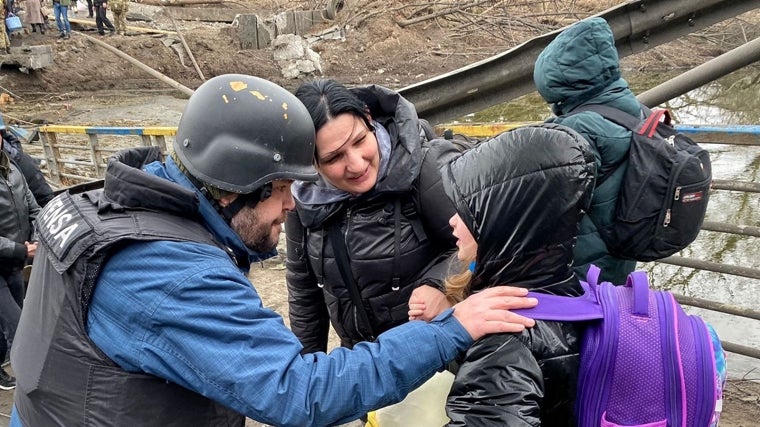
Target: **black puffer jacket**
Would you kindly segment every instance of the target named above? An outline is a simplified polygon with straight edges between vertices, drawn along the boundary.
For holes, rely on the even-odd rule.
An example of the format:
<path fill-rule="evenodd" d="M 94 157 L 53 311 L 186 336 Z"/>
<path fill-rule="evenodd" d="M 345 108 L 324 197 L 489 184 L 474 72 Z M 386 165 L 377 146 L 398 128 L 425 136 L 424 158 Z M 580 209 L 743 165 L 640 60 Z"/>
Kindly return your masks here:
<path fill-rule="evenodd" d="M 290 327 L 304 345 L 304 352 L 326 351 L 330 321 L 346 348 L 371 338 L 408 320 L 408 300 L 413 289 L 424 283 L 440 287 L 449 270 L 449 255 L 453 252 L 454 244 L 447 222 L 454 210 L 441 188 L 439 166 L 447 156 L 459 154 L 455 147 L 445 140 L 435 140 L 430 149 L 423 149 L 420 123 L 412 104 L 393 91 L 377 86 L 369 86 L 351 90 L 369 106 L 372 118 L 383 126 L 390 135 L 392 149 L 387 174 L 379 179 L 373 190 L 358 197 L 336 202 L 307 204 L 297 198 L 297 209 L 286 219 L 287 251 L 287 280 L 289 295 Z M 341 237 L 347 244 L 351 270 L 370 324 L 365 324 L 338 269 L 328 234 L 331 227 L 337 227 Z M 320 181 L 315 183 L 303 183 L 299 192 L 316 191 L 326 183 Z M 422 169 L 430 172 L 419 178 Z"/>
<path fill-rule="evenodd" d="M 559 295 L 580 295 L 580 287 L 572 269 L 574 245 L 582 216 L 589 203 L 594 177 L 594 157 L 588 143 L 574 131 L 558 125 L 548 124 L 521 128 L 503 134 L 474 148 L 444 167 L 443 180 L 447 194 L 455 201 L 457 211 L 478 242 L 477 262 L 470 285 L 473 292 L 504 283 Z M 453 426 L 574 426 L 573 408 L 578 369 L 579 335 L 578 324 L 538 321 L 535 326 L 520 334 L 497 334 L 487 336 L 473 344 L 463 357 L 447 402 L 447 412 Z"/>
<path fill-rule="evenodd" d="M 5 150 L 0 150 L 0 274 L 5 274 L 22 268 L 27 258 L 27 250 L 25 242 L 32 240 L 33 224 L 40 209 L 22 174 L 10 160 Z"/>

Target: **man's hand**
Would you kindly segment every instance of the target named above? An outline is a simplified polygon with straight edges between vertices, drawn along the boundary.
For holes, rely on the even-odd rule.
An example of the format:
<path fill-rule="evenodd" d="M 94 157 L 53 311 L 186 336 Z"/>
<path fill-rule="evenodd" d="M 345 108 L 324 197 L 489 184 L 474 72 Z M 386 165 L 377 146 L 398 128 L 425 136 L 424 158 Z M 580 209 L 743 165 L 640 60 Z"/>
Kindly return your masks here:
<path fill-rule="evenodd" d="M 522 308 L 531 308 L 537 305 L 537 299 L 524 297 L 528 294 L 526 289 L 507 286 L 500 286 L 486 289 L 470 296 L 463 301 L 455 305 L 453 315 L 470 334 L 475 341 L 486 334 L 508 332 L 521 332 L 527 327 L 535 326 L 534 320 L 513 313 L 507 310 Z"/>
<path fill-rule="evenodd" d="M 34 257 L 36 253 L 37 246 L 37 242 L 31 242 L 26 241 L 25 243 L 27 250 L 27 258 Z"/>
<path fill-rule="evenodd" d="M 450 307 L 450 304 L 443 293 L 436 288 L 428 285 L 422 285 L 414 290 L 410 296 L 408 316 L 409 314 L 409 320 L 422 320 L 429 321 L 442 312 Z"/>

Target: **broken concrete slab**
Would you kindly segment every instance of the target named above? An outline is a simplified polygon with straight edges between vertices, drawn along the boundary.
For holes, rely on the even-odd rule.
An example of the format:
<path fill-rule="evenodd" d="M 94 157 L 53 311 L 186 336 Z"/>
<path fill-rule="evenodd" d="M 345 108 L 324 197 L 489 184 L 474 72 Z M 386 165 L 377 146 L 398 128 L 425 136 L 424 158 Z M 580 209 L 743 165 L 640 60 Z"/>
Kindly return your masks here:
<path fill-rule="evenodd" d="M 232 23 L 237 15 L 247 13 L 247 10 L 224 8 L 204 8 L 170 7 L 165 8 L 175 19 L 191 21 L 214 22 L 223 22 Z"/>
<path fill-rule="evenodd" d="M 52 46 L 48 45 L 37 45 L 33 46 L 29 46 L 11 47 L 11 54 L 0 55 L 0 63 L 5 64 L 11 64 L 18 65 L 22 71 L 35 70 L 44 68 L 53 64 L 53 53 Z"/>

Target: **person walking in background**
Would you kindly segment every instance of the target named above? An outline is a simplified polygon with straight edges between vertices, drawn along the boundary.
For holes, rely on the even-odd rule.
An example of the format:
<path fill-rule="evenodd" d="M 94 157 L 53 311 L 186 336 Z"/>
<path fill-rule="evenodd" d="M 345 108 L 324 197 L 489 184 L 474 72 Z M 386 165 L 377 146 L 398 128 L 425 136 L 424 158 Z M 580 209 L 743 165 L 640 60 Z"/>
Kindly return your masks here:
<path fill-rule="evenodd" d="M 31 26 L 32 32 L 37 32 L 37 28 L 41 34 L 45 34 L 47 26 L 46 23 L 46 18 L 42 12 L 42 4 L 44 0 L 26 0 L 25 5 L 26 13 L 25 18 L 25 22 Z"/>
<path fill-rule="evenodd" d="M 412 104 L 395 92 L 377 85 L 350 89 L 333 80 L 316 80 L 301 85 L 295 93 L 308 109 L 316 129 L 315 165 L 320 177 L 316 182 L 296 182 L 293 189 L 297 207 L 286 220 L 287 252 L 287 275 L 290 327 L 304 346 L 304 352 L 326 351 L 329 325 L 334 326 L 342 346 L 350 348 L 363 341 L 371 341 L 382 332 L 408 321 L 407 307 L 412 291 L 427 292 L 444 304 L 443 285 L 455 247 L 446 222 L 455 210 L 441 190 L 438 160 L 460 153 L 449 141 L 438 139 L 438 145 L 423 149 L 423 141 L 436 136 L 431 131 L 426 134 Z"/>
<path fill-rule="evenodd" d="M 92 0 L 95 13 L 96 23 L 98 34 L 104 36 L 106 27 L 109 31 L 109 35 L 113 35 L 115 33 L 115 29 L 113 25 L 107 16 L 108 4 L 106 0 Z"/>
<path fill-rule="evenodd" d="M 2 25 L 3 25 L 2 29 L 8 39 L 11 37 L 10 30 L 6 27 L 5 20 L 6 17 L 13 13 L 13 0 L 0 0 L 0 5 L 2 8 L 2 16 L 3 20 Z"/>
<path fill-rule="evenodd" d="M 588 143 L 576 132 L 560 125 L 542 124 L 508 131 L 469 150 L 442 168 L 444 189 L 458 210 L 450 222 L 459 249 L 457 255 L 466 268 L 446 281 L 446 292 L 451 304 L 502 282 L 542 293 L 570 296 L 582 295 L 582 288 L 572 268 L 573 247 L 580 222 L 590 202 L 594 179 L 594 154 Z M 572 322 L 537 321 L 535 327 L 521 333 L 489 335 L 474 343 L 458 361 L 458 368 L 446 404 L 449 426 L 576 426 L 573 410 L 579 365 L 580 324 Z M 414 299 L 410 303 L 410 316 L 422 314 L 425 302 Z"/>
<path fill-rule="evenodd" d="M 117 34 L 122 35 L 126 35 L 127 25 L 126 16 L 128 11 L 129 5 L 129 0 L 110 0 L 109 5 L 110 10 L 113 12 L 114 19 L 113 23 Z"/>
<path fill-rule="evenodd" d="M 159 146 L 125 149 L 109 160 L 103 189 L 79 194 L 61 193 L 38 216 L 39 246 L 11 358 L 17 381 L 10 426 L 73 426 L 85 419 L 92 425 L 149 426 L 243 425 L 245 416 L 264 423 L 280 426 L 330 425 L 355 419 L 370 409 L 398 401 L 485 333 L 520 331 L 534 322 L 505 309 L 536 306 L 535 298 L 523 298 L 524 289 L 505 287 L 474 295 L 430 322 L 409 322 L 378 337 L 378 342 L 326 353 L 301 354 L 302 346 L 277 313 L 266 308 L 248 278 L 250 265 L 273 255 L 286 213 L 294 208 L 291 181 L 316 179 L 312 163 L 315 131 L 307 110 L 288 90 L 256 77 L 233 74 L 216 76 L 200 86 L 189 99 L 177 129 L 172 154 L 162 163 Z"/>
<path fill-rule="evenodd" d="M 6 27 L 5 23 L 5 19 L 7 15 L 6 2 L 8 0 L 0 0 L 2 6 L 0 10 L 2 14 L 0 26 L 0 51 L 3 53 L 10 54 L 10 39 Z"/>
<path fill-rule="evenodd" d="M 614 217 L 618 195 L 626 169 L 629 149 L 632 136 L 630 131 L 594 112 L 587 111 L 569 115 L 574 109 L 586 104 L 601 104 L 616 108 L 637 117 L 641 116 L 640 103 L 620 74 L 619 60 L 612 31 L 603 18 L 591 18 L 579 22 L 560 33 L 539 55 L 535 64 L 534 81 L 538 91 L 546 102 L 550 104 L 555 117 L 546 121 L 565 125 L 580 133 L 594 148 L 597 161 L 597 180 L 591 205 L 587 215 L 582 221 L 574 258 L 575 271 L 581 279 L 585 279 L 589 266 L 593 264 L 601 268 L 601 280 L 619 284 L 625 283 L 628 274 L 635 269 L 636 261 L 617 258 L 610 254 L 600 234 L 599 230 L 611 223 Z"/>
<path fill-rule="evenodd" d="M 24 298 L 24 282 L 22 270 L 28 258 L 35 256 L 37 244 L 32 241 L 33 225 L 40 209 L 22 174 L 10 160 L 3 147 L 4 139 L 0 137 L 0 327 L 2 334 L 0 348 L 0 361 L 4 361 L 8 350 L 12 347 Z M 0 389 L 8 390 L 15 388 L 15 379 L 0 367 Z"/>
<path fill-rule="evenodd" d="M 69 21 L 68 16 L 68 9 L 71 4 L 71 0 L 52 0 L 53 2 L 54 14 L 57 27 L 59 31 L 59 38 L 69 39 L 71 30 Z"/>

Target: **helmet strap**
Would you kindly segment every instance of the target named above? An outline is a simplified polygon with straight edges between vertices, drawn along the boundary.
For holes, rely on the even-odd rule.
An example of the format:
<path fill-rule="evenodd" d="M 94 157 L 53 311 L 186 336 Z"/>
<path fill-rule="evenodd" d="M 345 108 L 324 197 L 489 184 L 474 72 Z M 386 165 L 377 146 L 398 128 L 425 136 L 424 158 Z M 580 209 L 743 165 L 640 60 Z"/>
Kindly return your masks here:
<path fill-rule="evenodd" d="M 245 194 L 239 194 L 235 200 L 225 207 L 220 206 L 217 200 L 215 201 L 215 205 L 220 214 L 227 220 L 228 224 L 236 214 L 246 206 L 253 208 L 261 201 L 263 201 L 270 197 L 272 192 L 272 183 L 268 183 L 251 193 Z"/>

